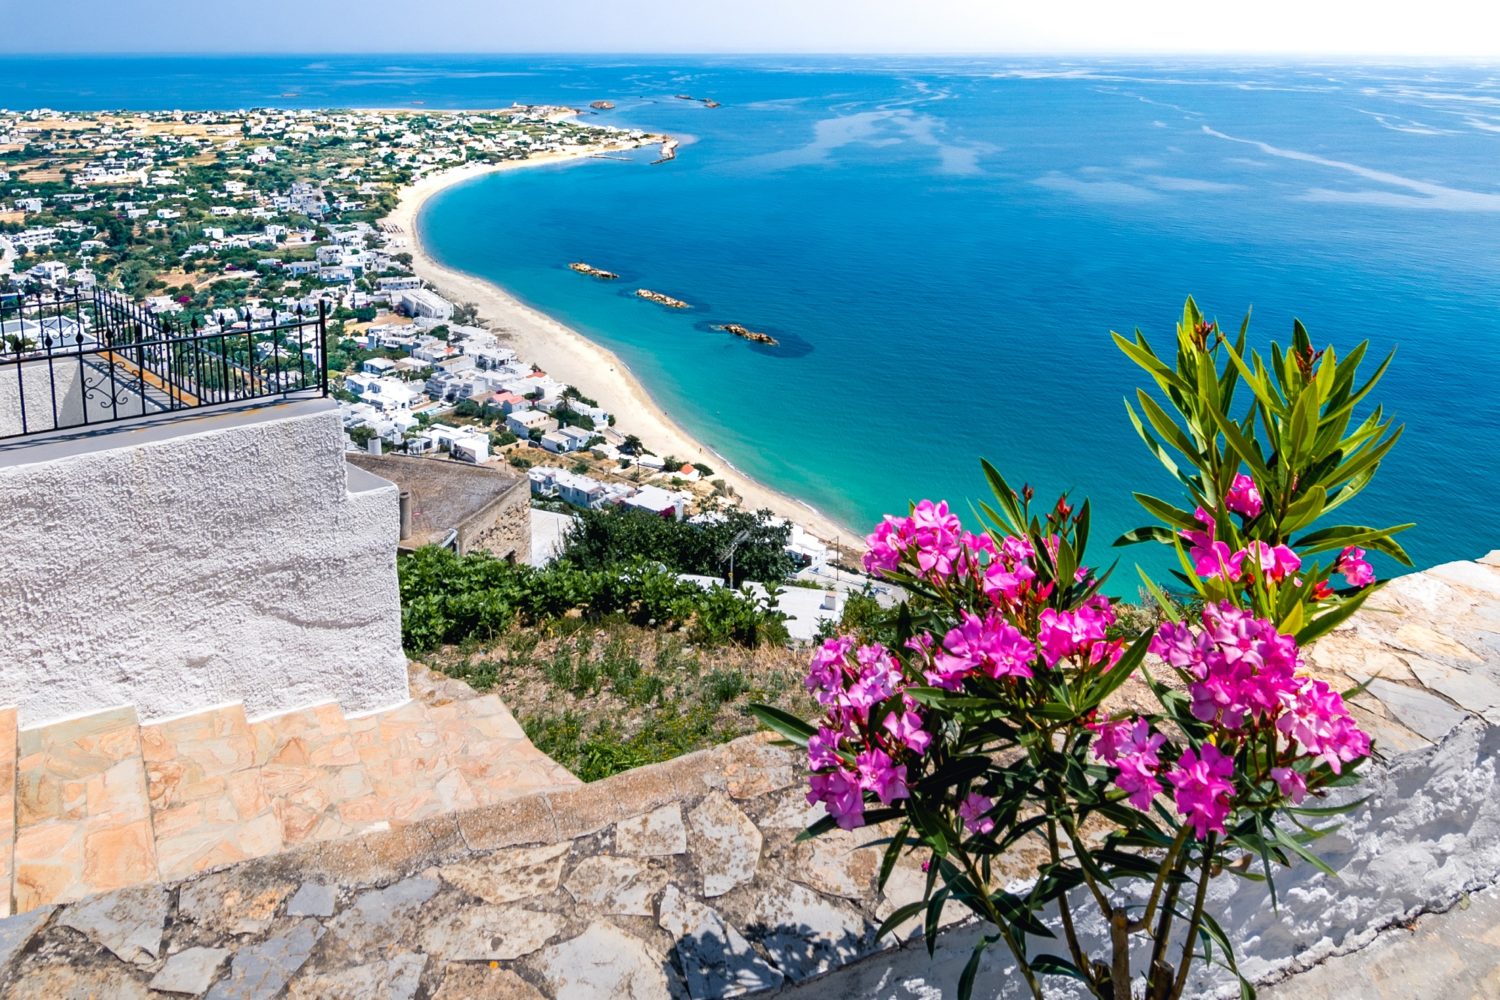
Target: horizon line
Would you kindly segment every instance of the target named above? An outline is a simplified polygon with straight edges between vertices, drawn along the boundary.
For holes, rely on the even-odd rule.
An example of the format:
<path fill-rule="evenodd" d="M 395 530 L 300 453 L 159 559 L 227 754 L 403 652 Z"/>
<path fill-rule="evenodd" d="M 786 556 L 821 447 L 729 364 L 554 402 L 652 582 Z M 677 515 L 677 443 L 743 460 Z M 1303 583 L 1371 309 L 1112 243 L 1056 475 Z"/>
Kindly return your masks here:
<path fill-rule="evenodd" d="M 1177 50 L 965 50 L 927 51 L 877 50 L 854 52 L 799 50 L 732 51 L 728 50 L 490 50 L 472 49 L 392 50 L 370 49 L 326 50 L 64 50 L 0 52 L 0 58 L 307 58 L 367 57 L 416 58 L 441 56 L 491 58 L 529 57 L 602 58 L 722 58 L 917 59 L 1062 59 L 1085 60 L 1170 59 L 1189 61 L 1226 61 L 1271 60 L 1342 63 L 1375 60 L 1409 61 L 1483 66 L 1500 64 L 1500 53 L 1485 55 L 1379 51 L 1357 52 L 1321 52 L 1286 50 L 1181 51 Z"/>

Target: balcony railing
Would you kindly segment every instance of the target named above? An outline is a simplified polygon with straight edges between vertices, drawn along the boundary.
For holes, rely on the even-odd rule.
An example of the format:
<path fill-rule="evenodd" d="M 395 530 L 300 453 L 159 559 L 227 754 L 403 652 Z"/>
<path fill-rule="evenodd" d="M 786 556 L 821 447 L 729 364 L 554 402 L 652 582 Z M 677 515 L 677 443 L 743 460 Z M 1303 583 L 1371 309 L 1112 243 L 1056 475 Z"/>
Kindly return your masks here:
<path fill-rule="evenodd" d="M 262 320 L 243 319 L 225 328 L 204 327 L 200 321 L 179 322 L 151 313 L 118 293 L 96 289 L 37 295 L 0 294 L 0 441 L 62 429 L 90 427 L 126 419 L 275 397 L 327 395 L 326 306 L 320 303 L 316 312 L 300 310 Z"/>

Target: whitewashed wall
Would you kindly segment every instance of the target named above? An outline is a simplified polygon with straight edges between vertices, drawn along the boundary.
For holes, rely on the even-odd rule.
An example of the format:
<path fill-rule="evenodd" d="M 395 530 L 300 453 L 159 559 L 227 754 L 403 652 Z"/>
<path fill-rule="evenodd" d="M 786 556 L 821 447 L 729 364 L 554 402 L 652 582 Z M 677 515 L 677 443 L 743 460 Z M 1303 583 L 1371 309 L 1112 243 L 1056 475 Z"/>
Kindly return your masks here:
<path fill-rule="evenodd" d="M 318 400 L 159 422 L 149 429 L 123 429 L 73 442 L 0 448 L 0 704 L 18 704 L 24 727 L 115 705 L 134 704 L 145 721 L 241 700 L 252 717 L 335 699 L 350 713 L 401 703 L 408 695 L 395 570 L 397 489 L 381 480 L 360 476 L 352 491 L 342 455 L 344 435 L 332 401 Z"/>

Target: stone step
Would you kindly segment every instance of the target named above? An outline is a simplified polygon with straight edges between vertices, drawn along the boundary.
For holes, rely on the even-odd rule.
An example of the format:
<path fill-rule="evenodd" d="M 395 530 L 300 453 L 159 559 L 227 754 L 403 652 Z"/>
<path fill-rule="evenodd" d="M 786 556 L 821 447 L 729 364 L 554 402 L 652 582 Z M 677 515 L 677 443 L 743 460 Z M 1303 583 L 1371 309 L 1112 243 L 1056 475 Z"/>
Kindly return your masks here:
<path fill-rule="evenodd" d="M 240 703 L 140 726 L 134 708 L 122 708 L 18 732 L 15 708 L 0 711 L 0 916 L 143 882 L 169 881 L 313 842 L 345 838 L 539 792 L 575 787 L 581 782 L 535 748 L 498 697 L 478 694 L 461 682 L 414 669 L 412 701 L 387 711 L 350 719 L 332 702 L 251 722 Z"/>
<path fill-rule="evenodd" d="M 446 812 L 470 808 L 480 803 L 459 767 L 455 749 L 427 705 L 416 699 L 394 710 L 349 721 L 354 744 L 372 782 L 379 807 L 379 818 L 395 824 L 411 822 Z"/>
<path fill-rule="evenodd" d="M 280 825 L 283 845 L 288 848 L 311 842 L 336 839 L 382 828 L 384 822 L 368 772 L 355 746 L 349 724 L 338 705 L 331 702 L 249 723 L 262 785 Z"/>
<path fill-rule="evenodd" d="M 0 917 L 9 917 L 14 910 L 11 890 L 13 870 L 16 827 L 17 752 L 18 709 L 14 706 L 0 708 L 0 888 Z"/>
<path fill-rule="evenodd" d="M 16 822 L 12 886 L 15 912 L 158 879 L 158 868 L 139 727 L 134 707 L 123 707 L 37 728 L 18 730 L 16 774 Z"/>
<path fill-rule="evenodd" d="M 170 881 L 217 866 L 281 851 L 285 845 L 282 824 L 265 789 L 262 770 L 257 761 L 257 741 L 241 704 L 234 704 L 141 727 L 141 739 L 161 877 Z"/>

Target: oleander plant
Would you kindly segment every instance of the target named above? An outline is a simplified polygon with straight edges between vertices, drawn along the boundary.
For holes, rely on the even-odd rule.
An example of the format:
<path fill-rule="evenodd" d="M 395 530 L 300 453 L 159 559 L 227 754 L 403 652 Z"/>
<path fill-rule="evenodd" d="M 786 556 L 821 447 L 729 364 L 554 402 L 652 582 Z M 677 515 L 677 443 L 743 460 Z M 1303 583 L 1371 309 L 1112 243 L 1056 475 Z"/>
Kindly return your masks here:
<path fill-rule="evenodd" d="M 806 683 L 826 713 L 811 724 L 768 706 L 754 709 L 764 724 L 807 750 L 809 798 L 827 813 L 802 836 L 869 827 L 884 850 L 881 887 L 903 854 L 919 854 L 927 874 L 924 897 L 892 912 L 880 934 L 920 917 L 931 951 L 945 906 L 965 906 L 985 923 L 956 989 L 962 999 L 972 995 L 986 949 L 1003 945 L 1032 995 L 1040 997 L 1047 977 L 1072 977 L 1101 999 L 1182 997 L 1195 963 L 1221 963 L 1238 977 L 1245 997 L 1255 992 L 1237 968 L 1231 941 L 1206 904 L 1209 880 L 1225 875 L 1264 881 L 1273 906 L 1275 870 L 1300 860 L 1328 871 L 1312 846 L 1355 801 L 1326 799 L 1329 790 L 1354 784 L 1373 747 L 1338 691 L 1304 671 L 1303 650 L 1358 609 L 1378 585 L 1368 552 L 1410 563 L 1394 536 L 1406 528 L 1326 524 L 1329 515 L 1365 489 L 1402 430 L 1367 400 L 1391 358 L 1360 382 L 1366 344 L 1339 358 L 1332 349 L 1316 351 L 1299 323 L 1288 347 L 1271 346 L 1269 360 L 1246 348 L 1248 321 L 1228 337 L 1189 300 L 1177 330 L 1175 360 L 1162 357 L 1139 332 L 1115 342 L 1151 379 L 1127 404 L 1128 418 L 1173 480 L 1177 501 L 1135 494 L 1155 522 L 1126 534 L 1116 544 L 1157 542 L 1175 550 L 1175 580 L 1161 583 L 1142 573 L 1159 625 L 1134 628 L 1087 559 L 1091 506 L 1066 497 L 1045 505 L 983 463 L 995 501 L 979 504 L 972 532 L 944 502 L 921 501 L 904 516 L 887 516 L 867 540 L 866 569 L 906 592 L 879 639 L 834 636 L 814 651 Z M 1040 846 L 1042 860 L 1024 889 L 997 877 L 1000 859 L 1024 843 Z M 1122 697 L 1131 679 L 1143 697 Z"/>

